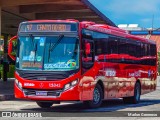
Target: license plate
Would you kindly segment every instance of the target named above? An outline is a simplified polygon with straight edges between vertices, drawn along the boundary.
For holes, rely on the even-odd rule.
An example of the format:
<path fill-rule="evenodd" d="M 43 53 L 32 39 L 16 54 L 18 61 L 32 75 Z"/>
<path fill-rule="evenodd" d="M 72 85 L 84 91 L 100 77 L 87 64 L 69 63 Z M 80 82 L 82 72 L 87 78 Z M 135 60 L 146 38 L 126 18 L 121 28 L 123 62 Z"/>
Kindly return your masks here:
<path fill-rule="evenodd" d="M 47 96 L 47 92 L 45 91 L 36 91 L 36 95 L 39 96 Z"/>

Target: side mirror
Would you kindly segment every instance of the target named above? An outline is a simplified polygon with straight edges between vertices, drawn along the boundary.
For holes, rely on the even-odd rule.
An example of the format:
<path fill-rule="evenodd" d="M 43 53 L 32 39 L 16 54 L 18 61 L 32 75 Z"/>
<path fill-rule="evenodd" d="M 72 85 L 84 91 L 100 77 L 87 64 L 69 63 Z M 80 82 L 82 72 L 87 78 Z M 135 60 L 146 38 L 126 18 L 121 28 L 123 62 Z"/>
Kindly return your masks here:
<path fill-rule="evenodd" d="M 15 61 L 16 57 L 14 56 L 12 52 L 14 51 L 12 51 L 13 47 L 13 41 L 17 40 L 17 36 L 12 37 L 9 41 L 8 46 L 8 54 L 11 59 Z"/>
<path fill-rule="evenodd" d="M 91 44 L 89 43 L 85 43 L 85 54 L 88 55 L 91 53 Z"/>

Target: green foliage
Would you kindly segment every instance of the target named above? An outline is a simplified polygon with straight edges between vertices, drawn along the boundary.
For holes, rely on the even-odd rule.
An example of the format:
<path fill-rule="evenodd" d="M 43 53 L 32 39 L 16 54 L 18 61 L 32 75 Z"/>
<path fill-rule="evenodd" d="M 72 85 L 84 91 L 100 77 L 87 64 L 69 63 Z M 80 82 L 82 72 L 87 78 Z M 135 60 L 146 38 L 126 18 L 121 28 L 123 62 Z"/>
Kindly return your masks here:
<path fill-rule="evenodd" d="M 10 78 L 14 78 L 15 65 L 9 65 L 9 72 L 7 72 L 7 77 Z M 11 54 L 15 56 L 16 56 L 16 53 L 17 41 L 12 41 L 13 46 L 12 47 L 12 53 Z M 0 64 L 0 74 L 2 78 L 3 76 L 3 64 Z M 0 58 L 4 56 L 4 51 L 0 51 Z M 8 42 L 6 43 L 8 44 L 11 37 L 10 35 L 8 38 Z M 8 46 L 9 45 L 7 45 L 7 46 Z"/>
<path fill-rule="evenodd" d="M 12 52 L 11 55 L 16 56 L 16 52 Z"/>
<path fill-rule="evenodd" d="M 9 65 L 9 72 L 7 73 L 7 77 L 10 78 L 14 78 L 15 65 Z"/>
<path fill-rule="evenodd" d="M 17 46 L 17 41 L 12 41 L 12 46 L 13 44 L 12 48 L 12 52 L 11 55 L 16 56 Z"/>
<path fill-rule="evenodd" d="M 9 65 L 9 72 L 7 73 L 7 77 L 10 78 L 14 78 L 15 65 Z M 3 65 L 0 65 L 0 72 L 2 78 L 3 76 Z"/>
<path fill-rule="evenodd" d="M 0 56 L 4 55 L 4 51 L 0 51 Z"/>
<path fill-rule="evenodd" d="M 12 41 L 13 46 L 17 46 L 17 41 Z"/>

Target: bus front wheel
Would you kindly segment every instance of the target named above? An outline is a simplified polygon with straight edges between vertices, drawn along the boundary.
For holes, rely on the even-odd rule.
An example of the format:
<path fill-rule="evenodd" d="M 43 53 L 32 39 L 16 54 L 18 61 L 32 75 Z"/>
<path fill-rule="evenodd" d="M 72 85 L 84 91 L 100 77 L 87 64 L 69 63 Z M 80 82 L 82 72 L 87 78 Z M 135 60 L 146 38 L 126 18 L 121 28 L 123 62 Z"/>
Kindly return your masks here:
<path fill-rule="evenodd" d="M 135 85 L 134 90 L 134 96 L 130 97 L 124 97 L 123 99 L 124 103 L 131 103 L 135 104 L 139 103 L 140 99 L 141 91 L 141 87 L 139 82 L 138 81 Z"/>
<path fill-rule="evenodd" d="M 100 106 L 102 103 L 103 95 L 103 91 L 100 85 L 98 84 L 97 84 L 94 90 L 93 95 L 93 100 L 89 101 L 84 101 L 84 104 L 91 108 L 95 108 L 100 107 Z"/>
<path fill-rule="evenodd" d="M 38 101 L 36 102 L 39 107 L 44 108 L 50 108 L 53 104 L 53 102 L 40 102 Z"/>

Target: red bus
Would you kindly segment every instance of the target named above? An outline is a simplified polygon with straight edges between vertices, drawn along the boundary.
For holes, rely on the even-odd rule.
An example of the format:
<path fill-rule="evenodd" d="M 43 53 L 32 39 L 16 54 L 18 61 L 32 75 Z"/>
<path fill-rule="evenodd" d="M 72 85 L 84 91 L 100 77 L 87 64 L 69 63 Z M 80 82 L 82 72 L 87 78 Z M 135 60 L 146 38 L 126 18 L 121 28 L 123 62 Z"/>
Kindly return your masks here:
<path fill-rule="evenodd" d="M 157 56 L 156 43 L 153 41 L 128 34 L 127 32 L 118 28 L 101 24 L 96 24 L 93 22 L 80 22 L 76 20 L 42 20 L 38 21 L 32 21 L 22 22 L 19 27 L 17 36 L 14 37 L 10 40 L 8 52 L 9 56 L 16 61 L 15 82 L 14 88 L 16 98 L 32 100 L 36 102 L 40 107 L 50 107 L 54 104 L 60 103 L 62 101 L 83 101 L 84 103 L 92 108 L 100 106 L 103 100 L 115 98 L 123 98 L 124 103 L 138 103 L 140 100 L 140 95 L 156 90 L 157 68 Z M 15 58 L 11 53 L 12 49 L 12 41 L 17 39 L 17 53 Z"/>

